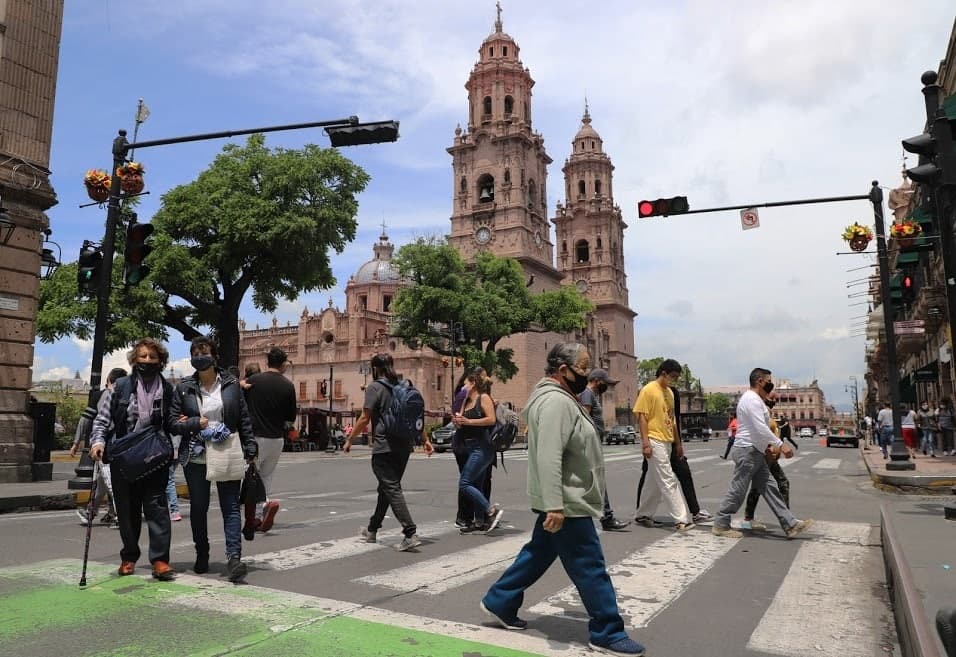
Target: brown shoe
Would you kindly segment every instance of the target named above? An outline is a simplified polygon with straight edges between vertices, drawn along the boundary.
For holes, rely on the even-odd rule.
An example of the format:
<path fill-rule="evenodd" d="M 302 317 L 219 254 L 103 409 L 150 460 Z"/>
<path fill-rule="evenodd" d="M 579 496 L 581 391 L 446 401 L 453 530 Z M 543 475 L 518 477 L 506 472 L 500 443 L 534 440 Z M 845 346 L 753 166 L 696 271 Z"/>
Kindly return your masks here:
<path fill-rule="evenodd" d="M 176 572 L 168 563 L 161 561 L 157 561 L 153 563 L 152 577 L 161 581 L 171 581 L 175 578 Z"/>
<path fill-rule="evenodd" d="M 270 531 L 269 530 L 273 527 L 274 519 L 279 509 L 279 503 L 276 501 L 269 501 L 264 506 L 262 523 L 256 530 L 263 533 Z"/>
<path fill-rule="evenodd" d="M 117 571 L 119 576 L 128 576 L 133 574 L 135 569 L 135 562 L 131 561 L 123 561 Z"/>

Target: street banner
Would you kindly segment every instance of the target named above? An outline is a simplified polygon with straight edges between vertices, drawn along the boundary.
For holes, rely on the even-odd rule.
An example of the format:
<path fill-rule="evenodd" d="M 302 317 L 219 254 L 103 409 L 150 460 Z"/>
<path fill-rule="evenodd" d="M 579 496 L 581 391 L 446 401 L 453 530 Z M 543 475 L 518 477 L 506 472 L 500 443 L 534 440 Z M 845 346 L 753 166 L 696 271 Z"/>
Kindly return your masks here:
<path fill-rule="evenodd" d="M 136 114 L 135 121 L 137 123 L 141 123 L 145 122 L 150 115 L 150 111 L 148 107 L 141 98 L 139 102 Z"/>

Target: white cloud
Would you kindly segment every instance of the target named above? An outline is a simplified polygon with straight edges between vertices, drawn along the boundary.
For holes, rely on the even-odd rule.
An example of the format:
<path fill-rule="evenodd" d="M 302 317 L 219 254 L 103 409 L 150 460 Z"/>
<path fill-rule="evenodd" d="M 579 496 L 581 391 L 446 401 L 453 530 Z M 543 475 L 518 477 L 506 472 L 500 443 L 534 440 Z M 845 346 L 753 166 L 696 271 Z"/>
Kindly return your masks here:
<path fill-rule="evenodd" d="M 49 369 L 34 375 L 34 381 L 54 381 L 62 379 L 72 378 L 75 372 L 69 368 L 60 366 Z"/>

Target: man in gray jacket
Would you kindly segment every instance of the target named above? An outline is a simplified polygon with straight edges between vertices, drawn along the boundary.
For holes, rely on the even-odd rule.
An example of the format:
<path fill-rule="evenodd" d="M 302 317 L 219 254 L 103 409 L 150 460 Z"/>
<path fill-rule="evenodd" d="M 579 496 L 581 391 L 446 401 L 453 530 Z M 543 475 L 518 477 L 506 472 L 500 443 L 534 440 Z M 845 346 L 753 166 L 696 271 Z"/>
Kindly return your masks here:
<path fill-rule="evenodd" d="M 514 562 L 484 596 L 480 607 L 506 629 L 524 630 L 528 623 L 517 616 L 526 589 L 543 576 L 555 559 L 559 558 L 576 587 L 589 616 L 590 646 L 596 651 L 613 655 L 644 656 L 644 647 L 627 636 L 594 522 L 604 514 L 605 470 L 599 434 L 591 419 L 578 402 L 577 397 L 587 385 L 590 360 L 586 347 L 576 343 L 561 343 L 552 348 L 547 357 L 546 377 L 537 384 L 524 408 L 523 416 L 528 428 L 528 490 L 532 510 L 537 516 L 530 541 L 522 548 Z"/>

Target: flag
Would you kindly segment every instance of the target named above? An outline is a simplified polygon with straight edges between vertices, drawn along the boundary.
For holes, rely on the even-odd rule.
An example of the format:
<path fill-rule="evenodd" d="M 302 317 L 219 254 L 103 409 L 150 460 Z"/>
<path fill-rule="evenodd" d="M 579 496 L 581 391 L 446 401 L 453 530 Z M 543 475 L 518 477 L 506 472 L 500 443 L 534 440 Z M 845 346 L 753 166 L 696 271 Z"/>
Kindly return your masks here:
<path fill-rule="evenodd" d="M 144 102 L 143 99 L 139 99 L 138 109 L 137 110 L 135 120 L 136 123 L 141 123 L 145 122 L 150 115 L 150 111 L 148 107 Z"/>

